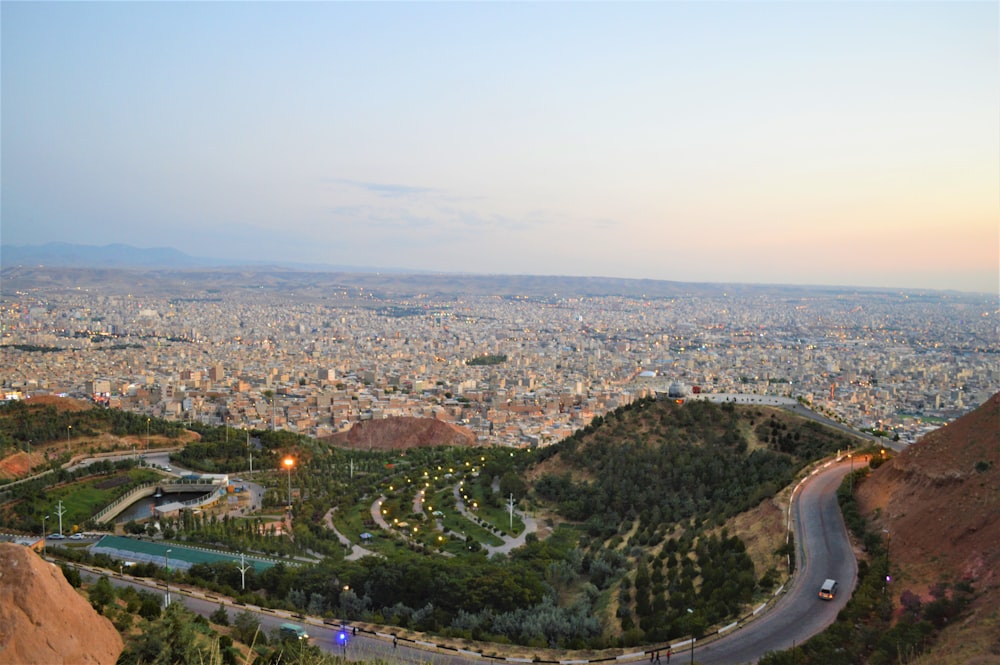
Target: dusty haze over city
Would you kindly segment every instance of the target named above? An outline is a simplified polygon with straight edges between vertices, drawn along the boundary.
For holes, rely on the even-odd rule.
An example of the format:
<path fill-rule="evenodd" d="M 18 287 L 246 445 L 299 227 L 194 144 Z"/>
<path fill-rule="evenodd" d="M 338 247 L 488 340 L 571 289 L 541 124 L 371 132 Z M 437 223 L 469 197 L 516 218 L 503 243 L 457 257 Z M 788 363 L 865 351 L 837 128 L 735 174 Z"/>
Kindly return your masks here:
<path fill-rule="evenodd" d="M 748 399 L 770 403 L 805 402 L 830 419 L 907 442 L 981 404 L 1000 387 L 994 297 L 938 292 L 700 284 L 608 279 L 323 273 L 269 269 L 101 269 L 5 266 L 0 357 L 5 395 L 67 394 L 162 418 L 259 429 L 282 428 L 314 436 L 329 436 L 366 420 L 397 416 L 433 417 L 471 429 L 481 443 L 516 446 L 546 445 L 562 439 L 605 412 L 654 393 L 694 399 Z"/>
<path fill-rule="evenodd" d="M 467 425 L 486 440 L 514 445 L 557 440 L 602 412 L 659 388 L 802 399 L 851 425 L 911 437 L 980 403 L 996 389 L 1000 153 L 997 3 L 6 3 L 2 3 L 4 389 L 10 393 L 49 392 L 107 396 L 118 406 L 165 417 L 286 428 L 322 436 L 365 418 L 396 414 L 434 416 Z M 467 365 L 481 355 L 507 358 L 495 364 Z M 268 410 L 264 392 L 280 395 Z"/>
<path fill-rule="evenodd" d="M 58 242 L 176 248 L 188 254 L 236 261 L 348 266 L 455 273 L 601 276 L 693 282 L 865 286 L 998 293 L 999 166 L 998 9 L 996 2 L 491 3 L 3 3 L 2 12 L 2 242 L 19 246 Z"/>

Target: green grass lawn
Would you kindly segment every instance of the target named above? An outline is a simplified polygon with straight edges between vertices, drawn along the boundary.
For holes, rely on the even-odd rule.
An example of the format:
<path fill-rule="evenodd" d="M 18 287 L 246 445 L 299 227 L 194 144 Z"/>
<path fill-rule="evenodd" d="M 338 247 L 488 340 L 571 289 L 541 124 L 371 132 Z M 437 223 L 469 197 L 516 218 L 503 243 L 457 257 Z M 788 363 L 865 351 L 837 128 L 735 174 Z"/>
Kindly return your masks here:
<path fill-rule="evenodd" d="M 476 516 L 507 534 L 516 536 L 525 530 L 524 522 L 515 514 L 513 521 L 513 528 L 511 528 L 511 518 L 504 501 L 500 507 L 490 506 L 484 495 L 484 490 L 479 483 L 467 483 L 464 487 L 465 493 L 470 497 L 466 504 L 467 508 L 472 508 L 474 501 L 476 506 L 475 511 Z"/>
<path fill-rule="evenodd" d="M 98 512 L 134 487 L 157 480 L 162 477 L 159 473 L 146 469 L 133 469 L 127 472 L 87 479 L 67 485 L 49 488 L 43 497 L 35 500 L 33 506 L 44 514 L 51 514 L 49 529 L 52 529 L 52 524 L 58 525 L 58 519 L 55 515 L 58 503 L 61 499 L 63 510 L 63 533 L 73 533 L 72 525 L 81 526 Z M 128 476 L 128 483 L 100 490 L 99 486 L 108 484 L 111 479 Z"/>
<path fill-rule="evenodd" d="M 496 535 L 475 523 L 465 518 L 457 512 L 447 513 L 442 519 L 445 530 L 463 534 L 481 543 L 496 546 L 502 545 L 503 541 L 500 537 Z"/>

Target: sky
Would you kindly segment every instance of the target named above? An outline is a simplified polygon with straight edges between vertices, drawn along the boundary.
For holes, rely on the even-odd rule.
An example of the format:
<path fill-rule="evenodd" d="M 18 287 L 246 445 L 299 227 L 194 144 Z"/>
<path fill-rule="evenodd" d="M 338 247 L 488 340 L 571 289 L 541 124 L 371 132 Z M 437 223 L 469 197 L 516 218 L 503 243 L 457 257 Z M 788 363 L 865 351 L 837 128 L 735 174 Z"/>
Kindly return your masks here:
<path fill-rule="evenodd" d="M 5 245 L 38 245 L 49 241 L 175 248 L 194 256 L 458 273 L 604 276 L 700 282 L 864 286 L 1000 293 L 1000 11 L 996 2 L 380 2 L 0 3 L 1 186 L 0 237 Z"/>

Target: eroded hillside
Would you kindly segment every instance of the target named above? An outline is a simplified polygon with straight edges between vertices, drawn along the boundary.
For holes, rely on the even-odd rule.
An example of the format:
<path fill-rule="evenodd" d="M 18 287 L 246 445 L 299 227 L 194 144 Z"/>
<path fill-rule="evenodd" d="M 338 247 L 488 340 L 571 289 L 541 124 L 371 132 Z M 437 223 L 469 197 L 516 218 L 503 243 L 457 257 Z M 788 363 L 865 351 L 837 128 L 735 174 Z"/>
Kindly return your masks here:
<path fill-rule="evenodd" d="M 1000 627 L 997 617 L 1000 612 L 1000 428 L 1000 393 L 975 411 L 931 433 L 873 472 L 856 492 L 862 512 L 870 517 L 876 530 L 885 530 L 889 537 L 889 551 L 895 580 L 890 588 L 897 599 L 905 592 L 916 594 L 925 602 L 931 599 L 931 588 L 940 583 L 971 582 L 977 597 L 966 620 L 944 632 L 934 651 L 919 663 L 973 663 L 1000 662 Z"/>

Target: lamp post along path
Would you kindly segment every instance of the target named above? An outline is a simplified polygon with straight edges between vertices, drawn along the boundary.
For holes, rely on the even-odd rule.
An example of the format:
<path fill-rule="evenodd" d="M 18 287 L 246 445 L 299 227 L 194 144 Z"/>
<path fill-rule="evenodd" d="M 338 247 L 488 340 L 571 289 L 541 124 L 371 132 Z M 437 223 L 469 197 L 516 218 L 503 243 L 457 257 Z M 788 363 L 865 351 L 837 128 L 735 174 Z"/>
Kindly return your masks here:
<path fill-rule="evenodd" d="M 170 591 L 169 587 L 170 581 L 169 555 L 172 549 L 168 548 L 165 553 L 166 584 L 165 602 L 165 606 L 170 606 Z"/>
<path fill-rule="evenodd" d="M 291 491 L 291 484 L 290 480 L 292 467 L 294 466 L 295 460 L 290 457 L 286 457 L 283 461 L 288 473 L 288 500 L 287 504 L 290 508 L 292 504 Z"/>

